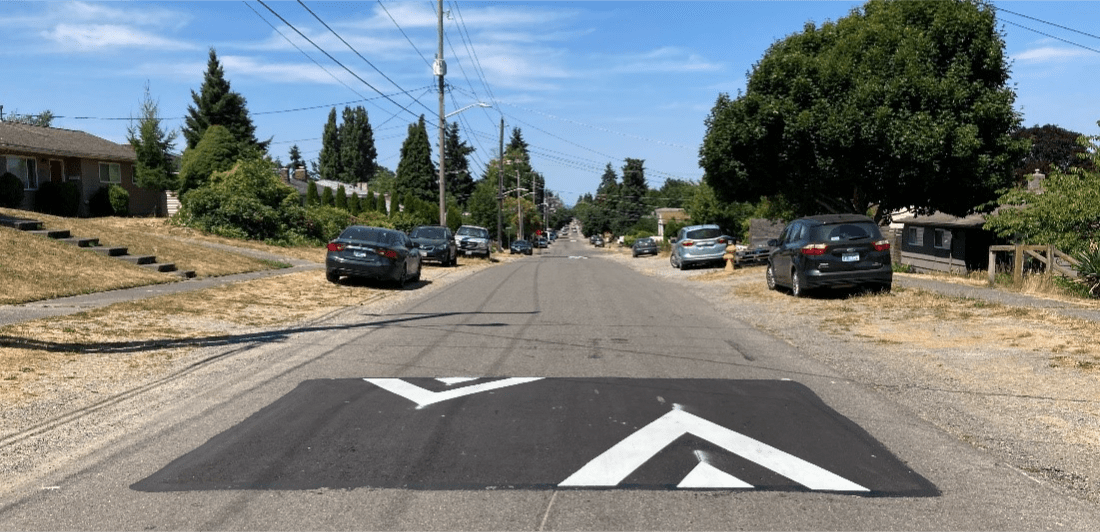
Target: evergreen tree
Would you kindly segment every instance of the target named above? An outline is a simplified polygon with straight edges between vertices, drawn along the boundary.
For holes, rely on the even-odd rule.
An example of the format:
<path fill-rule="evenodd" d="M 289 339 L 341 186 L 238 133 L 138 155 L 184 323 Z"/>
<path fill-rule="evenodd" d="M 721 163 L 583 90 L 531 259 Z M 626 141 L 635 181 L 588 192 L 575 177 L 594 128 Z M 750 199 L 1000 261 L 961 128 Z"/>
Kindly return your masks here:
<path fill-rule="evenodd" d="M 426 201 L 434 203 L 438 202 L 437 174 L 432 157 L 431 146 L 427 133 L 424 116 L 422 114 L 417 123 L 409 124 L 407 137 L 402 146 L 400 152 L 401 157 L 396 173 L 395 193 L 401 198 L 410 193 Z"/>
<path fill-rule="evenodd" d="M 358 216 L 362 211 L 361 199 L 358 194 L 353 192 L 349 195 L 347 203 L 348 207 L 348 211 L 354 216 Z"/>
<path fill-rule="evenodd" d="M 374 175 L 377 153 L 370 124 L 366 110 L 360 106 L 353 108 L 345 107 L 343 113 L 343 124 L 338 128 L 340 169 L 338 173 L 338 180 L 347 183 L 369 182 Z"/>
<path fill-rule="evenodd" d="M 194 104 L 188 106 L 188 113 L 182 130 L 188 148 L 193 148 L 198 144 L 209 127 L 216 125 L 225 127 L 236 140 L 244 147 L 258 149 L 262 154 L 271 140 L 260 142 L 255 138 L 255 127 L 249 115 L 246 105 L 246 99 L 238 93 L 231 90 L 229 81 L 225 79 L 224 72 L 217 58 L 215 50 L 210 48 L 207 70 L 204 75 L 204 81 L 198 93 L 191 91 Z"/>
<path fill-rule="evenodd" d="M 215 125 L 208 128 L 197 145 L 193 148 L 185 150 L 181 158 L 181 167 L 179 177 L 179 190 L 181 199 L 185 192 L 203 186 L 215 172 L 229 171 L 242 155 L 240 145 L 227 129 L 219 125 Z"/>
<path fill-rule="evenodd" d="M 298 146 L 295 144 L 290 148 L 289 155 L 290 160 L 289 163 L 291 175 L 289 177 L 293 178 L 295 171 L 300 168 L 305 168 L 305 164 L 303 160 Z"/>
<path fill-rule="evenodd" d="M 337 190 L 334 201 L 334 206 L 339 209 L 346 210 L 348 209 L 347 193 L 344 186 L 340 185 Z"/>
<path fill-rule="evenodd" d="M 306 206 L 316 206 L 320 205 L 321 201 L 318 191 L 317 186 L 315 181 L 310 180 L 307 187 L 306 200 Z"/>
<path fill-rule="evenodd" d="M 324 190 L 321 197 L 321 206 L 335 206 L 335 202 L 333 194 L 332 189 L 328 187 L 324 187 Z"/>
<path fill-rule="evenodd" d="M 454 194 L 460 205 L 466 205 L 473 191 L 474 181 L 469 171 L 468 155 L 474 152 L 475 148 L 467 145 L 459 136 L 459 126 L 458 122 L 451 122 L 445 132 L 444 155 L 446 163 L 445 167 L 447 182 L 447 192 Z"/>
<path fill-rule="evenodd" d="M 644 170 L 644 160 L 627 158 L 622 171 L 622 181 L 619 187 L 618 218 L 619 225 L 615 232 L 619 234 L 623 234 L 637 223 L 648 210 L 645 200 L 648 190 L 648 186 L 645 179 Z"/>
<path fill-rule="evenodd" d="M 506 147 L 506 153 L 511 152 L 515 152 L 520 153 L 525 160 L 529 160 L 528 144 L 524 141 L 520 128 L 513 128 L 510 140 Z"/>
<path fill-rule="evenodd" d="M 340 134 L 336 116 L 336 109 L 332 107 L 322 133 L 322 146 L 319 156 L 319 171 L 320 179 L 337 181 L 342 173 L 341 159 L 340 154 Z"/>
<path fill-rule="evenodd" d="M 170 152 L 173 148 L 176 137 L 176 131 L 166 132 L 161 126 L 157 102 L 151 98 L 148 81 L 145 86 L 144 99 L 141 105 L 141 116 L 137 125 L 131 124 L 127 131 L 127 139 L 135 151 L 135 182 L 138 186 L 156 191 L 173 190 L 179 188 L 179 182 L 174 170 Z"/>

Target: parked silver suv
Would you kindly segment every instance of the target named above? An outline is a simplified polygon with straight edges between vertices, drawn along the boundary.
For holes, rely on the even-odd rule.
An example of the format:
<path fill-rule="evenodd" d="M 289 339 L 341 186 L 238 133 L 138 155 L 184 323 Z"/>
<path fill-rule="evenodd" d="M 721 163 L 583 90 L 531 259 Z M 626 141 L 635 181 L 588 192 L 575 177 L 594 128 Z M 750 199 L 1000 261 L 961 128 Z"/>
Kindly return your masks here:
<path fill-rule="evenodd" d="M 670 262 L 673 267 L 678 269 L 685 268 L 698 264 L 721 264 L 727 245 L 730 244 L 728 237 L 724 235 L 718 225 L 709 224 L 682 227 L 675 237 L 670 240 L 672 247 Z"/>
<path fill-rule="evenodd" d="M 463 225 L 455 232 L 455 242 L 459 252 L 467 256 L 481 256 L 485 258 L 489 258 L 490 254 L 491 243 L 489 231 L 483 227 L 468 225 Z"/>

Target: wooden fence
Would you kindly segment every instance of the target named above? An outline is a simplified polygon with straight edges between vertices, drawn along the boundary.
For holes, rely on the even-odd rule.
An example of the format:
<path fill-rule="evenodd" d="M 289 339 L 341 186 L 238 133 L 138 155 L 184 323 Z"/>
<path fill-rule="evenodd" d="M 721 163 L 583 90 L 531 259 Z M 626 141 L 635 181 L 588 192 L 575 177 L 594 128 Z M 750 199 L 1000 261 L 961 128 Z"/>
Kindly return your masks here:
<path fill-rule="evenodd" d="M 1060 251 L 1052 245 L 1018 245 L 998 245 L 989 247 L 988 275 L 990 284 L 995 283 L 996 261 L 997 252 L 1012 253 L 1014 258 L 1013 276 L 1014 282 L 1022 282 L 1025 258 L 1029 257 L 1037 260 L 1045 266 L 1044 270 L 1046 275 L 1051 276 L 1058 274 L 1075 279 L 1079 276 L 1076 267 L 1080 265 L 1077 260 Z"/>

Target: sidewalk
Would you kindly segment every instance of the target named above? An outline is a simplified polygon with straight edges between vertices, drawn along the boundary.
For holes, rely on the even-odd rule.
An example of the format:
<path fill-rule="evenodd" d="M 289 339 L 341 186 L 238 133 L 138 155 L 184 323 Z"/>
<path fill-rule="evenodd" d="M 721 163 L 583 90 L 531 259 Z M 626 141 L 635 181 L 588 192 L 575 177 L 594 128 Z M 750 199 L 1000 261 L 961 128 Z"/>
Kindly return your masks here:
<path fill-rule="evenodd" d="M 984 300 L 1005 305 L 1046 309 L 1063 316 L 1082 319 L 1100 323 L 1100 308 L 1088 308 L 1083 305 L 987 287 L 979 287 L 941 281 L 914 274 L 900 275 L 895 273 L 893 286 L 914 289 L 921 289 L 949 296 Z"/>

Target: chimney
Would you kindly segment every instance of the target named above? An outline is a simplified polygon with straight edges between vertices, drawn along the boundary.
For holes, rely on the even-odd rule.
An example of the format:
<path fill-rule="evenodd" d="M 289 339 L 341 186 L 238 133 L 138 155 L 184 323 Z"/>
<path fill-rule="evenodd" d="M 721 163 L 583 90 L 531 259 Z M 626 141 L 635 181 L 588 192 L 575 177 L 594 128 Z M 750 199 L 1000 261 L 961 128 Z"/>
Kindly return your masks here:
<path fill-rule="evenodd" d="M 300 181 L 307 181 L 307 176 L 305 166 L 300 166 L 294 170 L 294 178 Z"/>
<path fill-rule="evenodd" d="M 1042 183 L 1045 178 L 1045 175 L 1041 173 L 1039 169 L 1035 169 L 1034 173 L 1030 177 L 1028 181 L 1028 191 L 1035 193 L 1042 193 L 1043 189 Z"/>

